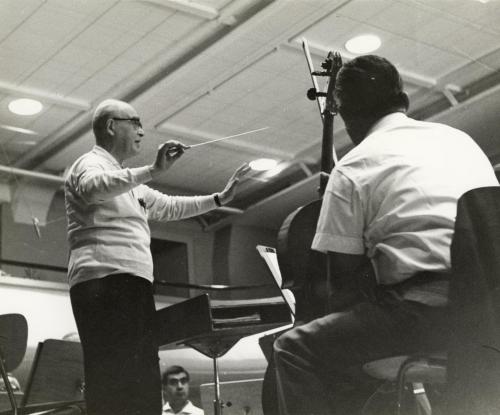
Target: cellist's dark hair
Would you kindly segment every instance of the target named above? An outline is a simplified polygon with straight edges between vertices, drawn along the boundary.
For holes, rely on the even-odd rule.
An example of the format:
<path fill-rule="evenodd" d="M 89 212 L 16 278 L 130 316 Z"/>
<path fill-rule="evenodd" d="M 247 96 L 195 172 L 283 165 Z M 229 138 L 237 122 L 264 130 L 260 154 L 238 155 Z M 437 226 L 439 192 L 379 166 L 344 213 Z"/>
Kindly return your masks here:
<path fill-rule="evenodd" d="M 360 115 L 381 115 L 402 109 L 407 110 L 409 101 L 403 91 L 403 83 L 400 74 L 393 64 L 383 57 L 372 55 L 365 55 L 357 57 L 343 65 L 336 79 L 335 94 L 339 99 L 342 111 Z"/>

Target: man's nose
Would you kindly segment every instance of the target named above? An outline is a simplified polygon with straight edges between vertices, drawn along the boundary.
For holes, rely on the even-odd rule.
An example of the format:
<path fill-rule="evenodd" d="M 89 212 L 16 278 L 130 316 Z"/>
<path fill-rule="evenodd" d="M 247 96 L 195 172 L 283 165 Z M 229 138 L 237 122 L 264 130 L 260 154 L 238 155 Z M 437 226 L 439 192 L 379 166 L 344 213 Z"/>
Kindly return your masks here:
<path fill-rule="evenodd" d="M 139 127 L 137 131 L 137 134 L 141 137 L 143 137 L 145 133 L 144 132 L 143 128 L 141 127 Z"/>

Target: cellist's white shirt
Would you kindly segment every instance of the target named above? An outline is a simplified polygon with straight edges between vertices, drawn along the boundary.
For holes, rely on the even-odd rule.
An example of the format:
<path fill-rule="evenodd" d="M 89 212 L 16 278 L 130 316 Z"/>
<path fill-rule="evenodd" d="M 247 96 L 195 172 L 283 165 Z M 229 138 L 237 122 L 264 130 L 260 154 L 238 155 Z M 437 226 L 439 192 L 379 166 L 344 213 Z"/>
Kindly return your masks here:
<path fill-rule="evenodd" d="M 352 254 L 365 254 L 371 259 L 379 284 L 392 284 L 405 280 L 419 271 L 446 271 L 450 269 L 450 246 L 453 233 L 458 198 L 468 190 L 479 187 L 498 185 L 493 169 L 487 157 L 473 140 L 463 132 L 442 124 L 414 120 L 401 113 L 391 113 L 377 122 L 363 141 L 342 158 L 332 172 L 325 193 L 316 233 L 312 246 L 315 250 Z"/>

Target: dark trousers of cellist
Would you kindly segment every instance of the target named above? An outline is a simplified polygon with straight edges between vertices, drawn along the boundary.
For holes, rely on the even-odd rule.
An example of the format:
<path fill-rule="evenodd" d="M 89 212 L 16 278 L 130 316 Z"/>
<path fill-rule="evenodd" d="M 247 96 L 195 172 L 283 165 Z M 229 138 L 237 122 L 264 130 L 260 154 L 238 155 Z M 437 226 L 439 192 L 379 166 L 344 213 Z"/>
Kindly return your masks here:
<path fill-rule="evenodd" d="M 424 350 L 440 350 L 446 347 L 448 336 L 448 312 L 444 306 L 432 306 L 399 298 L 399 290 L 380 290 L 377 300 L 368 300 L 362 301 L 344 311 L 331 314 L 295 328 L 282 335 L 275 343 L 275 359 L 278 377 L 278 390 L 280 410 L 281 414 L 358 414 L 371 394 L 376 390 L 380 383 L 362 372 L 363 363 L 395 355 L 410 354 Z M 447 281 L 440 280 L 439 284 L 443 290 Z M 438 284 L 430 284 L 439 291 Z"/>
<path fill-rule="evenodd" d="M 340 287 L 339 291 L 332 290 L 331 305 L 334 312 L 304 325 L 298 326 L 282 335 L 274 344 L 280 410 L 282 414 L 357 414 L 376 385 L 363 374 L 362 367 L 367 362 L 386 357 L 445 348 L 448 336 L 447 305 L 447 288 L 450 269 L 450 247 L 453 234 L 458 197 L 472 188 L 499 185 L 489 161 L 471 137 L 463 132 L 445 125 L 414 120 L 405 115 L 410 104 L 397 69 L 385 58 L 369 55 L 355 58 L 341 68 L 336 78 L 335 95 L 338 110 L 355 147 L 340 160 L 332 171 L 325 192 L 312 248 L 329 255 L 331 287 Z M 338 299 L 338 293 L 358 293 L 352 302 Z M 375 285 L 368 289 L 371 274 Z M 367 259 L 374 272 L 367 272 Z"/>

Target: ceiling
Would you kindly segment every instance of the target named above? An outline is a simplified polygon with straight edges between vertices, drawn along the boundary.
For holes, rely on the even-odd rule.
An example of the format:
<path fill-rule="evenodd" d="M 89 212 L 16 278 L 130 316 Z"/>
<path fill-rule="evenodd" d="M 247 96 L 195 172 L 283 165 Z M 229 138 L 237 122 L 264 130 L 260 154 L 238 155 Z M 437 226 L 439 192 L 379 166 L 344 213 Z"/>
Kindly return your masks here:
<path fill-rule="evenodd" d="M 0 166 L 61 177 L 69 164 L 94 145 L 90 125 L 93 107 L 106 97 L 128 100 L 139 112 L 146 131 L 142 154 L 129 161 L 130 167 L 152 163 L 157 146 L 168 139 L 178 139 L 189 145 L 267 127 L 261 131 L 189 150 L 161 181 L 151 185 L 165 191 L 183 194 L 203 194 L 221 190 L 234 169 L 244 162 L 263 157 L 279 159 L 279 174 L 256 173 L 244 181 L 237 199 L 227 208 L 200 218 L 205 229 L 214 229 L 230 222 L 277 228 L 287 213 L 316 196 L 322 131 L 318 106 L 304 96 L 312 83 L 302 48 L 302 37 L 307 39 L 316 69 L 330 50 L 339 51 L 345 61 L 354 57 L 343 46 L 353 36 L 366 33 L 379 35 L 383 44 L 376 53 L 389 59 L 400 68 L 411 103 L 411 116 L 440 121 L 465 129 L 485 149 L 493 164 L 500 163 L 500 138 L 497 125 L 500 106 L 500 0 L 111 0 L 0 0 Z M 45 105 L 41 113 L 29 117 L 12 114 L 6 106 L 13 98 L 38 98 Z M 335 122 L 335 148 L 340 157 L 351 147 L 340 118 Z"/>

